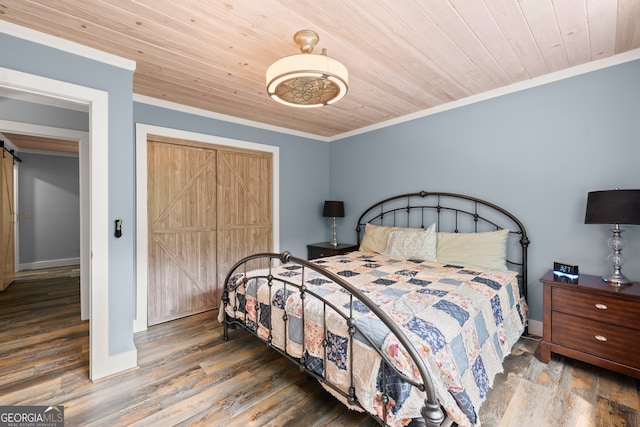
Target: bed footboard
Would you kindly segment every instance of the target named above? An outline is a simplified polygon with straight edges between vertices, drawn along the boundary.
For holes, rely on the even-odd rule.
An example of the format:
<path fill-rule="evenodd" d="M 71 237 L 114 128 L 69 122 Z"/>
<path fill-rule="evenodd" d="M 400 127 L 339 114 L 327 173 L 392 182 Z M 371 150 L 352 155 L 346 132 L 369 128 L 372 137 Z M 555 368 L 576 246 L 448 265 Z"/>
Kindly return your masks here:
<path fill-rule="evenodd" d="M 422 417 L 416 417 L 411 425 L 441 426 L 446 417 L 436 398 L 435 387 L 425 364 L 415 347 L 399 327 L 368 297 L 338 275 L 326 270 L 321 265 L 293 256 L 288 251 L 281 254 L 273 253 L 255 254 L 242 259 L 233 266 L 226 277 L 222 299 L 221 318 L 224 330 L 224 339 L 229 340 L 229 328 L 238 326 L 243 328 L 292 361 L 322 384 L 349 405 L 370 413 L 382 425 L 386 425 L 390 410 L 386 407 L 391 397 L 387 395 L 387 375 L 382 374 L 379 389 L 382 409 L 375 414 L 365 408 L 358 399 L 358 392 L 353 366 L 354 342 L 358 339 L 376 351 L 380 358 L 382 372 L 389 370 L 396 377 L 424 393 L 424 404 L 420 412 Z M 305 355 L 306 327 L 301 326 L 302 355 L 293 356 L 286 339 L 278 344 L 274 343 L 274 332 L 271 328 L 259 329 L 249 314 L 239 306 L 246 303 L 235 291 L 241 286 L 248 288 L 252 282 L 260 281 L 268 286 L 270 300 L 279 298 L 275 293 L 284 291 L 285 296 L 295 293 L 301 307 L 302 325 L 306 325 L 304 316 L 309 316 L 304 306 L 313 303 L 316 310 L 319 306 L 324 319 L 324 338 L 321 343 L 324 348 L 324 360 L 313 360 Z M 414 367 L 414 375 L 408 375 L 397 368 L 394 363 L 370 334 L 353 316 L 355 310 L 362 309 L 362 305 L 366 306 L 402 346 L 411 359 Z M 334 385 L 325 373 L 331 338 L 326 322 L 328 316 L 342 320 L 349 335 L 348 346 L 348 387 Z M 305 286 L 305 276 L 309 272 L 314 272 L 322 276 L 323 280 L 331 281 L 341 288 L 348 303 L 338 305 Z M 272 275 L 272 270 L 278 264 L 297 270 L 297 280 Z M 255 305 L 253 314 L 262 319 L 266 316 L 276 316 L 270 306 Z M 290 324 L 286 310 L 277 321 L 284 325 L 286 336 L 287 328 L 295 328 Z M 260 262 L 268 267 L 258 270 L 247 267 Z M 228 314 L 227 310 L 232 308 L 233 313 L 244 313 L 235 317 Z M 268 324 L 277 323 L 275 319 L 264 323 Z M 318 365 L 326 367 L 319 369 Z"/>

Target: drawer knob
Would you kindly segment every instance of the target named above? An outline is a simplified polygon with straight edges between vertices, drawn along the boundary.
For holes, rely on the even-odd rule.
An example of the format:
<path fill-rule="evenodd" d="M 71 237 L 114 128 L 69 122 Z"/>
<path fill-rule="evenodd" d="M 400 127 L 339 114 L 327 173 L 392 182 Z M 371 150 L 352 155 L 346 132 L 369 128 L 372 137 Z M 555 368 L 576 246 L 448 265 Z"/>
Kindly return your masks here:
<path fill-rule="evenodd" d="M 607 305 L 599 303 L 594 305 L 596 306 L 595 307 L 601 310 L 604 310 L 608 309 Z"/>
<path fill-rule="evenodd" d="M 605 342 L 607 341 L 607 338 L 604 336 L 600 335 L 596 335 L 595 337 L 598 341 Z"/>

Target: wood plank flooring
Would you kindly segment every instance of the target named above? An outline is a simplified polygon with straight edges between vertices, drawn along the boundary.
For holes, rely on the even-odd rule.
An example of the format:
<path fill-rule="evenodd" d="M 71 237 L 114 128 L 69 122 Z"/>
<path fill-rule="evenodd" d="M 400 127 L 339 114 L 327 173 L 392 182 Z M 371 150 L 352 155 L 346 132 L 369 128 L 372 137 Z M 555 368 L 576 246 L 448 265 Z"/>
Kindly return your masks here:
<path fill-rule="evenodd" d="M 66 426 L 373 426 L 378 425 L 366 415 L 347 410 L 315 382 L 302 373 L 291 363 L 243 331 L 231 331 L 231 341 L 222 341 L 222 329 L 216 318 L 217 312 L 207 312 L 152 327 L 134 337 L 138 352 L 139 368 L 94 383 L 88 380 L 88 322 L 80 322 L 78 268 L 61 268 L 20 273 L 15 283 L 0 295 L 0 405 L 64 405 Z M 556 355 L 547 366 L 537 360 L 538 342 L 522 338 L 504 364 L 505 372 L 496 377 L 494 385 L 480 411 L 480 418 L 484 427 L 527 426 L 604 427 L 640 426 L 640 381 Z"/>

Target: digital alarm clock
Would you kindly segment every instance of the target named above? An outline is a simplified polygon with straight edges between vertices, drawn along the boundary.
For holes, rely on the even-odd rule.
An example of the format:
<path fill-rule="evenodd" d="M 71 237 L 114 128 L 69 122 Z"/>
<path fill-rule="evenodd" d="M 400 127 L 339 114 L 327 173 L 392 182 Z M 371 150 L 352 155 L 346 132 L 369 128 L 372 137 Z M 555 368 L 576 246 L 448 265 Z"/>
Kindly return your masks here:
<path fill-rule="evenodd" d="M 558 262 L 554 262 L 553 272 L 555 276 L 561 278 L 572 283 L 576 283 L 579 276 L 579 270 L 578 265 L 574 265 Z"/>

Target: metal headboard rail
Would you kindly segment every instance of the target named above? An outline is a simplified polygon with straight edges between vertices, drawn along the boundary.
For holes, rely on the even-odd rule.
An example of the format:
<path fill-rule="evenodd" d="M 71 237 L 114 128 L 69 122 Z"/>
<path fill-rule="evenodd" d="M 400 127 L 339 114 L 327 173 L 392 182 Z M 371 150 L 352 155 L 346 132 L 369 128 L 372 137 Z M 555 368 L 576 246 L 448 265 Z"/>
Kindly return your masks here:
<path fill-rule="evenodd" d="M 499 230 L 508 228 L 510 236 L 519 236 L 518 242 L 520 246 L 519 253 L 508 253 L 506 263 L 519 269 L 522 296 L 527 297 L 527 252 L 530 241 L 527 235 L 525 227 L 519 219 L 508 211 L 490 202 L 471 196 L 454 193 L 421 191 L 414 193 L 410 193 L 394 196 L 378 202 L 366 209 L 359 218 L 356 226 L 357 244 L 361 243 L 362 234 L 367 223 L 396 226 L 425 228 L 435 221 L 437 231 L 441 231 L 442 215 L 448 213 L 452 215 L 453 225 L 448 231 L 455 232 L 480 232 L 479 224 Z M 460 230 L 460 217 L 472 219 L 473 229 Z M 425 212 L 435 212 L 435 220 L 425 222 Z M 414 216 L 412 212 L 420 212 Z M 404 224 L 399 223 L 405 218 Z"/>

